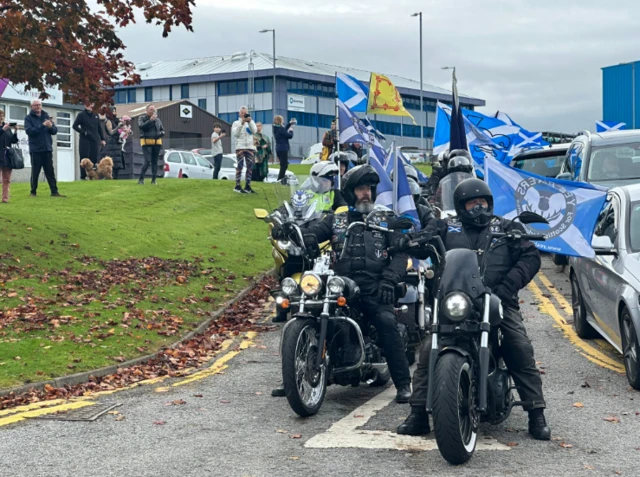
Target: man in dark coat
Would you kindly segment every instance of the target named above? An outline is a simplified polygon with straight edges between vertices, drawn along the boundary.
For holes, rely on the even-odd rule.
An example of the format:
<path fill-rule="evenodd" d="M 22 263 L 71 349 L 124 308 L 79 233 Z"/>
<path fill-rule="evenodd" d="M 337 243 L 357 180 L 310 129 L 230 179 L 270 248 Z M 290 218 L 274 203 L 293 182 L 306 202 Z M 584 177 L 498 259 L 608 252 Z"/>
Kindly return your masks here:
<path fill-rule="evenodd" d="M 91 160 L 94 165 L 98 163 L 100 147 L 105 145 L 105 139 L 98 114 L 93 112 L 94 103 L 87 102 L 85 105 L 85 110 L 78 115 L 73 125 L 73 129 L 80 134 L 79 150 L 80 156 L 80 160 L 87 158 Z M 81 167 L 81 180 L 86 180 L 86 171 Z"/>
<path fill-rule="evenodd" d="M 162 138 L 165 133 L 162 123 L 158 117 L 156 108 L 153 104 L 149 104 L 146 109 L 146 113 L 142 115 L 138 118 L 138 125 L 140 132 L 140 139 L 144 157 L 144 164 L 139 177 L 138 184 L 144 185 L 144 178 L 150 164 L 151 165 L 152 175 L 152 179 L 151 184 L 157 184 L 156 180 L 157 174 L 157 164 L 162 145 Z"/>

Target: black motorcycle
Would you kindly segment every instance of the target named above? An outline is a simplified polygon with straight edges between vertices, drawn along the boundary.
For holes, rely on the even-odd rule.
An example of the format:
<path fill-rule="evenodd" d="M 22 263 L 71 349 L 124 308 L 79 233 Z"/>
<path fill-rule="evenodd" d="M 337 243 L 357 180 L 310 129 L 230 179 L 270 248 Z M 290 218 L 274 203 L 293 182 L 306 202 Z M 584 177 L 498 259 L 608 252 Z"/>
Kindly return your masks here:
<path fill-rule="evenodd" d="M 431 339 L 427 412 L 432 414 L 436 440 L 442 456 L 452 464 L 461 464 L 469 460 L 475 451 L 478 426 L 481 421 L 496 425 L 507 419 L 513 407 L 522 404 L 514 399 L 512 381 L 500 353 L 502 308 L 500 300 L 482 283 L 488 257 L 497 247 L 506 246 L 509 241 L 533 240 L 538 241 L 545 240 L 544 236 L 524 233 L 511 225 L 504 233 L 494 233 L 492 246 L 484 253 L 480 267 L 475 250 L 455 249 L 447 251 L 440 263 L 435 280 L 433 310 L 433 320 L 430 327 Z M 524 224 L 548 222 L 540 216 L 530 212 L 525 212 L 515 219 Z"/>

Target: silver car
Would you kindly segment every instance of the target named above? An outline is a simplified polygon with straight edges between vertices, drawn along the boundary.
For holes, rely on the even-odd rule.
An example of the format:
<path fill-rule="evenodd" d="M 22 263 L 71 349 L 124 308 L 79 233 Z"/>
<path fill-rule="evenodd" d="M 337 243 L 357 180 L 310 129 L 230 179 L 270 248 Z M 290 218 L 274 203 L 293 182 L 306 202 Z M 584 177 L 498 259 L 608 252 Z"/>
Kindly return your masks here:
<path fill-rule="evenodd" d="M 614 187 L 609 191 L 606 203 L 598 219 L 592 241 L 592 246 L 596 253 L 596 257 L 592 259 L 572 257 L 569 262 L 572 288 L 572 302 L 575 330 L 582 339 L 595 338 L 601 335 L 623 354 L 627 377 L 630 384 L 635 390 L 640 390 L 640 344 L 638 339 L 640 330 L 640 184 Z"/>

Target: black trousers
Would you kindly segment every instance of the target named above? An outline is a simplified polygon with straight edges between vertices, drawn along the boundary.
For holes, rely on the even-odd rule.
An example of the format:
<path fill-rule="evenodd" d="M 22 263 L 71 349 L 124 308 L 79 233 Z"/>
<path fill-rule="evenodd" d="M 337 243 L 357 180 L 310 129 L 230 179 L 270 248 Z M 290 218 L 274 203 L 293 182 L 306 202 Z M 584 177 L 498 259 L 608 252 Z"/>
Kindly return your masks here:
<path fill-rule="evenodd" d="M 546 407 L 542 390 L 542 382 L 539 371 L 536 367 L 533 347 L 527 335 L 520 311 L 515 307 L 504 306 L 504 316 L 501 328 L 503 338 L 501 346 L 503 358 L 518 390 L 525 411 Z M 413 391 L 410 401 L 411 406 L 426 406 L 428 390 L 428 378 L 429 358 L 432 340 L 428 339 L 423 342 L 420 352 L 417 368 L 413 376 Z"/>
<path fill-rule="evenodd" d="M 98 163 L 99 157 L 99 143 L 93 141 L 85 137 L 81 136 L 80 140 L 79 149 L 80 161 L 85 158 L 90 159 L 94 165 Z M 84 168 L 80 168 L 81 179 L 86 179 L 86 172 Z"/>
<path fill-rule="evenodd" d="M 214 156 L 214 173 L 213 177 L 214 179 L 218 179 L 220 168 L 221 170 L 222 157 L 223 159 L 223 154 L 218 154 Z"/>
<path fill-rule="evenodd" d="M 280 169 L 278 177 L 278 181 L 284 178 L 285 177 L 288 166 L 288 157 L 289 151 L 277 151 L 277 155 L 280 165 Z"/>
<path fill-rule="evenodd" d="M 143 180 L 150 164 L 151 164 L 152 180 L 154 180 L 157 176 L 157 166 L 159 155 L 161 149 L 161 145 L 150 145 L 148 146 L 144 146 L 142 147 L 144 158 L 144 164 L 139 177 L 139 180 Z"/>
<path fill-rule="evenodd" d="M 402 339 L 392 305 L 382 305 L 378 303 L 377 296 L 364 296 L 360 298 L 359 309 L 364 315 L 374 326 L 380 338 L 381 345 L 382 345 L 392 379 L 397 388 L 401 386 L 409 385 L 411 381 L 408 362 L 406 357 L 404 343 Z"/>
<path fill-rule="evenodd" d="M 31 194 L 36 194 L 40 174 L 42 169 L 44 170 L 45 176 L 50 188 L 52 194 L 58 193 L 57 183 L 54 170 L 52 152 L 40 152 L 36 153 L 31 153 L 32 170 L 31 177 Z"/>

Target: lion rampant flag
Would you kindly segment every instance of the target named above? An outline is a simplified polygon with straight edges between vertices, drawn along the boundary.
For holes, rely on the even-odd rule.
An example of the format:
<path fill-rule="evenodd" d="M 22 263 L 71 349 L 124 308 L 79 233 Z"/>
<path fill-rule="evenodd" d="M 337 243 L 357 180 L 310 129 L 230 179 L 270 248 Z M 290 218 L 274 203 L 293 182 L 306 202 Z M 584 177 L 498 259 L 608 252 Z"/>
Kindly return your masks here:
<path fill-rule="evenodd" d="M 416 124 L 415 120 L 411 114 L 405 109 L 402 99 L 397 89 L 387 76 L 375 73 L 371 73 L 367 113 L 381 114 L 393 116 L 407 116 L 411 118 L 414 124 Z"/>

